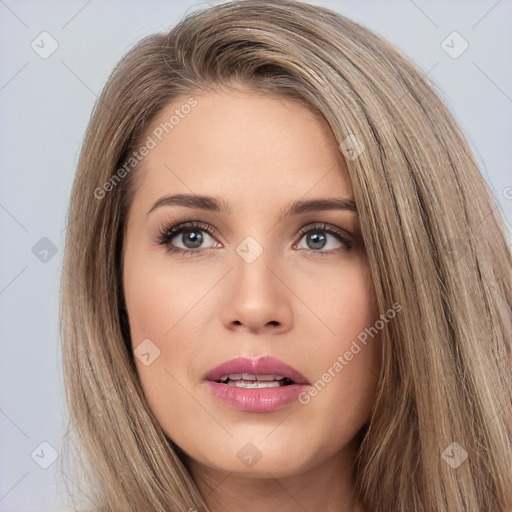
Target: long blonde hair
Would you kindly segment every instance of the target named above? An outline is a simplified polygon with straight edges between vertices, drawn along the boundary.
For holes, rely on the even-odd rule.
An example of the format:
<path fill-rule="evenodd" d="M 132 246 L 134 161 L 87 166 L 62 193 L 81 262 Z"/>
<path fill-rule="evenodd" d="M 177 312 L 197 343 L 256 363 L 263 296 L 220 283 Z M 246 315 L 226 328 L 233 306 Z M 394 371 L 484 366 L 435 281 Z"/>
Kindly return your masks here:
<path fill-rule="evenodd" d="M 355 473 L 359 493 L 366 512 L 417 512 L 512 511 L 512 314 L 511 250 L 497 206 L 452 115 L 417 68 L 392 46 L 367 29 L 330 10 L 293 1 L 242 0 L 222 4 L 189 15 L 168 33 L 153 35 L 136 44 L 116 66 L 94 108 L 81 151 L 70 202 L 61 294 L 61 323 L 66 391 L 70 415 L 70 437 L 76 437 L 86 492 L 97 511 L 169 512 L 208 509 L 181 457 L 179 448 L 167 438 L 148 407 L 135 370 L 123 295 L 121 261 L 126 213 L 136 188 L 137 166 L 119 172 L 143 141 L 150 121 L 172 100 L 239 82 L 263 94 L 296 99 L 323 114 L 339 143 L 354 135 L 366 148 L 357 158 L 347 160 L 380 310 L 384 312 L 398 301 L 403 311 L 383 328 L 383 360 L 377 396 L 357 454 Z M 468 459 L 456 468 L 445 461 L 456 442 L 467 453 Z"/>

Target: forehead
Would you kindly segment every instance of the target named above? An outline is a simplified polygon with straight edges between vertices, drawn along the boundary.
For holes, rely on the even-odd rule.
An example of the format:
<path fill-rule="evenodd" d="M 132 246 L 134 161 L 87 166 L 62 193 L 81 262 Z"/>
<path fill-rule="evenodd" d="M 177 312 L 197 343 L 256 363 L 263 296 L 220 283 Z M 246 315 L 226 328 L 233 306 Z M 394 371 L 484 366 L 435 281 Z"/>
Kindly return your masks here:
<path fill-rule="evenodd" d="M 155 199 L 166 193 L 191 193 L 227 196 L 245 205 L 269 198 L 281 202 L 294 198 L 322 195 L 352 197 L 351 186 L 345 162 L 328 124 L 321 116 L 297 101 L 279 97 L 264 96 L 247 89 L 220 91 L 182 96 L 166 106 L 152 122 L 145 135 L 153 140 L 152 148 L 142 162 L 139 184 L 141 195 Z"/>

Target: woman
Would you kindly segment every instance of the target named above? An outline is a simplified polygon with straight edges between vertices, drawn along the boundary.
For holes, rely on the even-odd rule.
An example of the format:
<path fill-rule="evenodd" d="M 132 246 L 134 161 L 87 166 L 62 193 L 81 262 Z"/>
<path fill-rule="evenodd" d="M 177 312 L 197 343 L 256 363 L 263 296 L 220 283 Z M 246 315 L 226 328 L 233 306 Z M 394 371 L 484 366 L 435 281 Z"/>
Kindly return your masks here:
<path fill-rule="evenodd" d="M 84 141 L 70 203 L 61 306 L 65 377 L 71 424 L 82 449 L 91 507 L 103 511 L 274 510 L 500 512 L 512 510 L 511 253 L 497 208 L 455 120 L 415 67 L 380 37 L 334 12 L 300 2 L 255 0 L 226 3 L 189 16 L 167 34 L 150 36 L 139 43 L 119 62 L 98 100 Z"/>

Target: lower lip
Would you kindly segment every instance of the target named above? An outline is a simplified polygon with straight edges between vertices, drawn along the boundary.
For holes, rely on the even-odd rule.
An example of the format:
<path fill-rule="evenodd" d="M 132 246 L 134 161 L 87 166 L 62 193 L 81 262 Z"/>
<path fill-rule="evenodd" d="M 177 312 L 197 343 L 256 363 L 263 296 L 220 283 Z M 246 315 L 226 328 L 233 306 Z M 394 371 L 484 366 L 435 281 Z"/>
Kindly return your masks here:
<path fill-rule="evenodd" d="M 254 412 L 271 412 L 294 402 L 300 394 L 309 387 L 306 385 L 298 384 L 269 388 L 242 388 L 220 383 L 213 381 L 206 381 L 209 387 L 215 396 L 226 404 L 232 407 L 243 411 Z"/>

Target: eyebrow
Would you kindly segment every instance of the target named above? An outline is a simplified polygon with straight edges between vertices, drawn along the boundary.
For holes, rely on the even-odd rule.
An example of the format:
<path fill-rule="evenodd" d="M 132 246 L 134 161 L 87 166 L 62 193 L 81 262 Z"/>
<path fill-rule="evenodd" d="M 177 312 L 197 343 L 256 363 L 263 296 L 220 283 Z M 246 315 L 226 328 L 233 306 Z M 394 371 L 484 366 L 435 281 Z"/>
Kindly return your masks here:
<path fill-rule="evenodd" d="M 199 209 L 227 214 L 231 213 L 230 205 L 221 198 L 217 197 L 191 194 L 176 194 L 178 195 L 164 196 L 158 199 L 147 213 L 147 216 L 156 209 L 162 206 L 184 206 L 190 208 Z M 353 212 L 357 212 L 356 205 L 353 199 L 333 198 L 327 198 L 325 199 L 301 200 L 293 202 L 289 207 L 280 211 L 281 217 L 285 217 L 314 211 L 333 210 L 347 210 Z"/>

